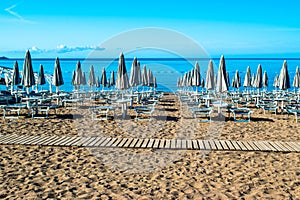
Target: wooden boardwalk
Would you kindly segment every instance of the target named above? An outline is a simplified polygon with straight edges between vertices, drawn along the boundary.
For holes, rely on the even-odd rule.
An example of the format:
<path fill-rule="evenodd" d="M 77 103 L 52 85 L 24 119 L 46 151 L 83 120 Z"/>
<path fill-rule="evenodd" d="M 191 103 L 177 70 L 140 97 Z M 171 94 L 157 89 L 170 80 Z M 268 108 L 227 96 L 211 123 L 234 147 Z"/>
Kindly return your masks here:
<path fill-rule="evenodd" d="M 290 142 L 268 141 L 242 141 L 220 140 L 206 140 L 184 139 L 149 139 L 127 138 L 112 138 L 98 137 L 96 136 L 92 137 L 57 136 L 42 136 L 24 135 L 20 136 L 12 135 L 0 135 L 0 145 L 29 145 L 52 146 L 59 146 L 66 147 L 70 146 L 85 147 L 119 148 L 145 148 L 160 149 L 183 150 L 202 150 L 225 151 L 260 151 L 283 152 L 300 152 L 300 142 Z"/>

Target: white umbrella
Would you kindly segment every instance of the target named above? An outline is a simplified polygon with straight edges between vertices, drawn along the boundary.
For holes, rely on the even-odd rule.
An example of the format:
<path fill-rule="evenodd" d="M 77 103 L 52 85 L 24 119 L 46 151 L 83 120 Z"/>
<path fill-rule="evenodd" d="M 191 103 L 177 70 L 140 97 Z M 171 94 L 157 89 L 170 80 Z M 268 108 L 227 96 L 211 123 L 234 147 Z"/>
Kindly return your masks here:
<path fill-rule="evenodd" d="M 88 84 L 90 87 L 90 88 L 92 92 L 92 87 L 95 85 L 96 81 L 94 70 L 93 64 L 92 66 L 91 64 L 90 71 L 88 80 Z"/>
<path fill-rule="evenodd" d="M 59 86 L 63 85 L 64 83 L 63 79 L 60 65 L 59 59 L 57 56 L 55 63 L 53 76 L 52 83 L 55 87 L 56 85 L 56 91 L 58 94 L 59 90 Z"/>
<path fill-rule="evenodd" d="M 279 89 L 284 90 L 286 90 L 290 88 L 290 82 L 289 75 L 287 67 L 287 64 L 286 59 L 283 64 L 279 78 Z"/>
<path fill-rule="evenodd" d="M 14 86 L 16 86 L 21 83 L 19 70 L 18 63 L 19 62 L 15 61 L 14 66 L 12 78 L 12 82 L 11 93 L 13 92 L 14 88 Z"/>
<path fill-rule="evenodd" d="M 299 88 L 300 86 L 300 77 L 299 68 L 297 65 L 296 70 L 296 71 L 293 81 L 293 87 L 295 88 Z"/>
<path fill-rule="evenodd" d="M 207 72 L 206 77 L 206 82 L 205 86 L 207 90 L 214 90 L 215 88 L 215 78 L 213 64 L 212 60 L 210 60 L 209 63 Z"/>
<path fill-rule="evenodd" d="M 80 61 L 78 61 L 76 66 L 75 75 L 73 83 L 76 89 L 79 90 L 80 88 L 81 83 L 82 85 L 82 74 L 81 65 Z"/>
<path fill-rule="evenodd" d="M 132 63 L 130 77 L 129 82 L 131 87 L 135 87 L 139 85 L 138 74 L 139 73 L 138 70 L 137 58 L 135 56 L 134 59 Z"/>
<path fill-rule="evenodd" d="M 216 92 L 220 93 L 228 91 L 228 85 L 226 79 L 226 68 L 224 56 L 222 55 L 220 59 L 219 69 L 218 72 L 216 88 Z"/>
<path fill-rule="evenodd" d="M 244 82 L 243 86 L 246 87 L 251 87 L 251 70 L 249 65 L 247 68 L 247 70 L 245 76 Z"/>
<path fill-rule="evenodd" d="M 145 64 L 142 71 L 141 84 L 143 86 L 147 86 L 148 84 L 148 77 L 146 65 Z"/>
<path fill-rule="evenodd" d="M 254 87 L 260 89 L 258 88 L 262 88 L 263 85 L 262 80 L 262 68 L 260 64 L 259 63 L 257 70 L 257 72 L 255 78 Z"/>
<path fill-rule="evenodd" d="M 196 90 L 196 92 L 198 92 L 198 88 L 201 84 L 200 68 L 198 62 L 196 61 L 194 70 L 193 71 L 193 81 L 192 85 L 197 87 Z"/>
<path fill-rule="evenodd" d="M 116 88 L 121 89 L 119 90 L 124 90 L 128 89 L 130 85 L 129 86 L 129 81 L 127 72 L 126 68 L 125 61 L 123 53 L 122 52 L 119 59 L 118 70 L 117 77 Z"/>
<path fill-rule="evenodd" d="M 26 53 L 24 61 L 23 70 L 22 84 L 25 88 L 26 86 L 27 94 L 29 94 L 29 88 L 34 85 L 35 85 L 35 79 L 33 71 L 31 56 L 29 50 L 27 50 Z"/>
<path fill-rule="evenodd" d="M 100 82 L 102 86 L 102 89 L 104 89 L 104 87 L 108 86 L 107 76 L 106 75 L 106 71 L 104 67 L 102 70 L 102 73 Z"/>
<path fill-rule="evenodd" d="M 267 73 L 265 70 L 263 76 L 262 81 L 263 87 L 267 88 L 268 86 L 268 78 Z"/>

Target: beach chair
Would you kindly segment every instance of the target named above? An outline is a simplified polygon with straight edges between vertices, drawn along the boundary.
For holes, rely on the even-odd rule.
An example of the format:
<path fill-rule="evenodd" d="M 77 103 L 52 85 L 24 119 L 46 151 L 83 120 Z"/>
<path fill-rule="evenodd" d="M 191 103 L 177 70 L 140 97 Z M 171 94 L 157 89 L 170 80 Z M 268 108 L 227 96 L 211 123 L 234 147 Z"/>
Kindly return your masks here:
<path fill-rule="evenodd" d="M 152 114 L 154 111 L 154 106 L 137 106 L 134 108 L 135 114 L 136 112 L 136 118 L 134 119 L 139 120 L 151 120 Z"/>
<path fill-rule="evenodd" d="M 300 115 L 300 106 L 287 105 L 286 108 L 286 110 L 289 118 L 289 114 L 293 114 L 295 117 L 296 123 L 298 123 L 298 118 Z"/>
<path fill-rule="evenodd" d="M 253 111 L 252 111 L 248 108 L 232 108 L 229 110 L 233 113 L 234 121 L 239 122 L 250 122 L 251 117 L 251 113 L 253 113 Z M 237 116 L 240 116 L 241 119 L 237 119 Z M 247 117 L 248 118 L 244 118 L 245 114 Z"/>
<path fill-rule="evenodd" d="M 27 108 L 27 105 L 25 104 L 7 104 L 9 105 L 4 105 L 2 106 L 3 110 L 3 117 L 5 118 L 14 119 L 19 118 L 21 109 L 23 109 Z M 10 114 L 13 113 L 18 114 L 16 115 L 7 115 Z"/>
<path fill-rule="evenodd" d="M 115 106 L 96 106 L 91 108 L 92 118 L 93 122 L 95 120 L 108 120 L 109 116 L 109 112 L 112 111 L 114 112 L 116 108 Z"/>
<path fill-rule="evenodd" d="M 276 116 L 278 108 L 277 102 L 270 102 L 268 103 L 267 103 L 263 105 L 262 104 L 263 111 L 264 109 L 264 113 L 265 115 L 265 111 L 273 111 L 275 114 Z"/>
<path fill-rule="evenodd" d="M 211 122 L 211 115 L 213 111 L 214 110 L 210 107 L 193 107 L 195 108 L 191 108 L 191 110 L 196 121 L 201 122 Z"/>
<path fill-rule="evenodd" d="M 56 113 L 56 108 L 60 107 L 59 106 L 55 104 L 39 104 L 31 106 L 31 112 L 32 118 L 48 118 L 49 116 L 49 112 L 50 110 L 54 110 L 55 115 Z M 39 113 L 43 114 L 44 112 L 45 116 L 40 116 Z"/>

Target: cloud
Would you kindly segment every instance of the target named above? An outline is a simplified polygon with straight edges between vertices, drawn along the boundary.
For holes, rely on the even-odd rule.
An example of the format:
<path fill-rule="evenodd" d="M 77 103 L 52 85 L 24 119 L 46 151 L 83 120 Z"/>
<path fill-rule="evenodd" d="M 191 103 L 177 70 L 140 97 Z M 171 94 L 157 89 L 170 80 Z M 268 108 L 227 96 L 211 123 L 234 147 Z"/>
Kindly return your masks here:
<path fill-rule="evenodd" d="M 25 19 L 20 15 L 16 12 L 12 10 L 18 5 L 16 4 L 13 5 L 5 9 L 4 10 L 16 18 L 20 21 L 28 23 L 33 23 L 35 22 L 31 21 Z"/>
<path fill-rule="evenodd" d="M 71 47 L 64 45 L 63 46 L 62 44 L 57 46 L 56 51 L 58 53 L 67 53 L 71 52 L 86 51 L 96 50 L 101 51 L 105 50 L 106 49 L 101 47 L 95 46 L 85 46 Z"/>

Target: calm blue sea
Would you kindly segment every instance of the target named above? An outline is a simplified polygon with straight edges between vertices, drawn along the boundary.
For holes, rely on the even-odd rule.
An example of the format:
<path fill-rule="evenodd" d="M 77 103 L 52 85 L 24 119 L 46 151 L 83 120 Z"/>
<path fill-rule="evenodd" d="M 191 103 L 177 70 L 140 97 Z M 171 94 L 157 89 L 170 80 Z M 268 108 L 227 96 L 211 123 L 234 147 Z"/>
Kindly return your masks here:
<path fill-rule="evenodd" d="M 177 87 L 176 86 L 178 77 L 182 75 L 193 68 L 196 61 L 198 61 L 200 66 L 201 75 L 205 78 L 209 60 L 193 59 L 152 59 L 147 59 L 139 59 L 142 68 L 145 65 L 152 70 L 157 79 L 158 86 L 157 90 L 168 91 L 176 91 Z M 236 70 L 239 70 L 243 85 L 243 82 L 247 66 L 251 66 L 251 73 L 256 73 L 257 67 L 261 63 L 263 71 L 267 71 L 269 82 L 268 90 L 274 90 L 273 84 L 274 78 L 279 73 L 283 63 L 283 59 L 225 59 L 227 72 L 229 72 L 230 80 L 233 78 Z M 89 60 L 81 59 L 60 59 L 60 62 L 63 74 L 65 84 L 59 88 L 60 90 L 69 91 L 73 91 L 73 86 L 71 85 L 72 71 L 76 69 L 76 64 L 79 60 L 81 62 L 83 71 L 86 72 L 86 78 L 88 75 L 90 66 L 93 65 L 95 69 L 96 76 L 101 76 L 102 69 L 105 68 L 109 78 L 111 70 L 117 72 L 118 63 L 118 59 L 93 59 Z M 38 72 L 40 64 L 43 65 L 45 73 L 53 74 L 55 59 L 33 59 L 33 67 L 35 72 Z M 289 73 L 292 85 L 292 83 L 296 68 L 296 66 L 300 66 L 300 59 L 287 59 Z M 10 59 L 8 60 L 0 60 L 0 66 L 4 66 L 13 68 L 14 62 L 17 60 L 21 71 L 23 68 L 23 59 Z M 128 75 L 130 75 L 130 70 L 133 59 L 126 58 L 126 64 Z M 214 63 L 215 75 L 217 72 L 219 62 L 219 58 L 213 59 Z M 47 84 L 42 87 L 45 88 L 49 88 Z M 1 90 L 5 87 L 1 86 Z M 87 85 L 85 89 L 89 89 Z"/>

